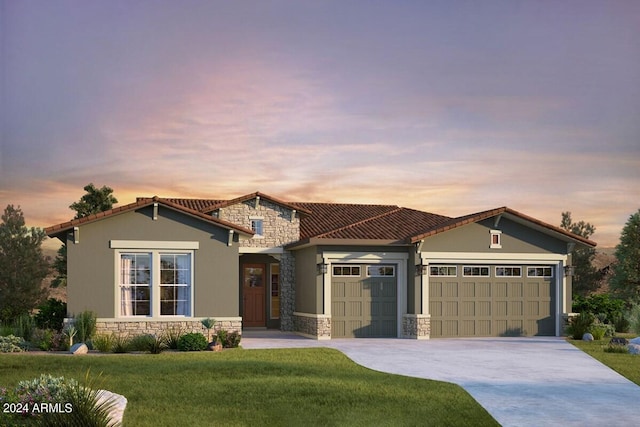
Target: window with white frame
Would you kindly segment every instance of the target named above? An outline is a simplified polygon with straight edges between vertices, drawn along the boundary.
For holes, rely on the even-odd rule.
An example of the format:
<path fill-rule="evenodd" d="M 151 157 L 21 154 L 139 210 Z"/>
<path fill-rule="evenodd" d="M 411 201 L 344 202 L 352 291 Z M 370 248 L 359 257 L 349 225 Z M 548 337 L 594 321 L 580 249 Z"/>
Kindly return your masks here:
<path fill-rule="evenodd" d="M 124 252 L 119 254 L 120 268 L 119 292 L 120 296 L 120 316 L 124 317 L 137 316 L 158 317 L 163 316 L 191 316 L 193 256 L 192 252 L 177 252 L 151 251 L 149 252 Z"/>
<path fill-rule="evenodd" d="M 553 269 L 552 267 L 540 266 L 530 266 L 532 267 L 527 267 L 527 277 L 540 277 L 549 278 L 553 277 Z"/>
<path fill-rule="evenodd" d="M 333 265 L 333 277 L 359 277 L 361 274 L 360 265 Z"/>
<path fill-rule="evenodd" d="M 251 217 L 250 220 L 250 227 L 255 234 L 254 237 L 262 237 L 264 236 L 263 225 L 263 218 L 261 217 Z"/>
<path fill-rule="evenodd" d="M 502 231 L 498 230 L 490 230 L 490 237 L 491 239 L 490 244 L 490 248 L 493 249 L 502 248 L 501 241 L 501 237 Z"/>
<path fill-rule="evenodd" d="M 464 266 L 463 269 L 463 276 L 466 277 L 476 277 L 474 276 L 483 277 L 488 277 L 490 276 L 489 271 L 489 267 L 487 266 Z"/>
<path fill-rule="evenodd" d="M 380 266 L 376 265 L 370 265 L 366 267 L 367 277 L 395 277 L 395 266 L 383 265 Z"/>
<path fill-rule="evenodd" d="M 447 265 L 429 265 L 429 272 L 430 276 L 451 277 L 457 277 L 457 266 Z"/>
<path fill-rule="evenodd" d="M 519 266 L 495 266 L 495 277 L 522 277 L 522 268 Z"/>

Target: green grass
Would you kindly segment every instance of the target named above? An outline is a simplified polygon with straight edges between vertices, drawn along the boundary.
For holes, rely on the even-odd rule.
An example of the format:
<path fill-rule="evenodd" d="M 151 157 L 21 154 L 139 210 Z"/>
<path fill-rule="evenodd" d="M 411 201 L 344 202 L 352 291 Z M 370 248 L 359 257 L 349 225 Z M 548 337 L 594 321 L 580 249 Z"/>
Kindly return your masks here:
<path fill-rule="evenodd" d="M 0 386 L 15 386 L 19 380 L 35 378 L 44 372 L 83 380 L 88 369 L 94 377 L 101 373 L 101 387 L 123 395 L 129 400 L 124 419 L 125 426 L 225 425 L 242 426 L 268 425 L 285 426 L 384 426 L 466 426 L 499 425 L 463 388 L 453 384 L 380 373 L 358 366 L 341 353 L 332 349 L 315 348 L 309 349 L 247 350 L 235 349 L 219 353 L 207 352 L 186 353 L 168 352 L 158 355 L 141 354 L 82 356 L 78 357 L 66 356 L 17 354 L 0 355 Z"/>
<path fill-rule="evenodd" d="M 608 344 L 611 338 L 605 338 L 598 341 L 567 340 L 572 344 L 599 361 L 622 375 L 636 384 L 640 385 L 640 355 L 613 353 L 608 353 L 603 350 Z M 635 335 L 628 335 L 627 338 L 631 337 L 635 337 Z M 621 336 L 625 336 L 623 333 Z"/>

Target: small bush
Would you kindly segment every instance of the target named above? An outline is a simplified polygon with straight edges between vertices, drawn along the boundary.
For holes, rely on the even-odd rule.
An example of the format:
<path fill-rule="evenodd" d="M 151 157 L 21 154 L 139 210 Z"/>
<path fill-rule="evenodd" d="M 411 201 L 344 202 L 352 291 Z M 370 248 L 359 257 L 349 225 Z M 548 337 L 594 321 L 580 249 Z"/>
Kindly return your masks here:
<path fill-rule="evenodd" d="M 4 353 L 21 352 L 27 348 L 27 344 L 25 340 L 21 337 L 17 337 L 13 335 L 10 335 L 5 337 L 0 337 L 0 353 Z"/>
<path fill-rule="evenodd" d="M 604 338 L 605 334 L 607 331 L 606 325 L 600 324 L 592 324 L 588 331 L 593 335 L 595 341 L 596 340 L 601 340 Z"/>
<path fill-rule="evenodd" d="M 94 337 L 92 341 L 94 349 L 99 351 L 105 353 L 111 352 L 114 344 L 115 335 L 113 333 L 109 334 L 101 334 Z"/>
<path fill-rule="evenodd" d="M 64 351 L 69 349 L 68 341 L 68 337 L 62 332 L 55 332 L 52 337 L 52 345 L 51 350 L 56 351 Z"/>
<path fill-rule="evenodd" d="M 630 330 L 636 334 L 640 334 L 640 305 L 633 305 L 628 313 L 628 318 L 630 326 Z"/>
<path fill-rule="evenodd" d="M 132 351 L 139 351 L 144 352 L 149 351 L 149 348 L 154 338 L 152 335 L 143 334 L 141 335 L 137 335 L 133 336 L 130 340 L 129 349 Z"/>
<path fill-rule="evenodd" d="M 112 350 L 115 353 L 126 353 L 130 351 L 130 338 L 126 335 L 114 335 Z"/>
<path fill-rule="evenodd" d="M 44 304 L 39 307 L 39 311 L 35 316 L 36 325 L 42 329 L 52 329 L 57 331 L 61 331 L 63 327 L 63 322 L 67 314 L 67 304 L 64 302 L 50 297 Z"/>
<path fill-rule="evenodd" d="M 74 317 L 74 325 L 78 331 L 77 336 L 79 342 L 85 343 L 90 340 L 95 335 L 96 331 L 96 317 L 94 312 L 90 311 L 84 311 Z"/>
<path fill-rule="evenodd" d="M 604 352 L 611 353 L 619 353 L 624 354 L 628 353 L 628 346 L 624 345 L 614 344 L 608 344 L 608 345 L 604 347 Z"/>
<path fill-rule="evenodd" d="M 23 314 L 14 319 L 13 325 L 14 331 L 14 335 L 22 337 L 26 341 L 30 341 L 33 333 L 36 327 L 34 319 L 30 315 L 26 314 Z"/>
<path fill-rule="evenodd" d="M 14 330 L 13 326 L 7 323 L 1 321 L 0 326 L 0 336 L 5 336 L 14 335 Z"/>
<path fill-rule="evenodd" d="M 166 349 L 167 349 L 167 345 L 165 341 L 163 336 L 159 335 L 152 335 L 150 340 L 149 343 L 148 351 L 152 354 L 159 354 Z"/>
<path fill-rule="evenodd" d="M 241 339 L 241 335 L 236 332 L 229 332 L 225 330 L 219 330 L 216 335 L 214 341 L 221 344 L 225 348 L 236 348 L 239 346 Z"/>
<path fill-rule="evenodd" d="M 584 334 L 588 332 L 595 320 L 594 315 L 589 312 L 581 312 L 578 316 L 571 318 L 570 324 L 567 331 L 572 338 L 576 340 L 581 340 Z"/>
<path fill-rule="evenodd" d="M 181 351 L 202 351 L 206 349 L 208 344 L 206 337 L 201 333 L 188 333 L 181 336 L 178 342 L 178 349 Z"/>
<path fill-rule="evenodd" d="M 45 351 L 50 351 L 53 347 L 53 341 L 54 331 L 47 329 L 36 329 L 32 336 L 31 344 L 35 347 Z"/>
<path fill-rule="evenodd" d="M 178 349 L 178 344 L 179 340 L 184 334 L 182 329 L 169 329 L 164 332 L 163 338 L 165 343 L 168 348 L 174 350 Z"/>
<path fill-rule="evenodd" d="M 223 329 L 221 329 L 217 331 L 213 341 L 222 344 L 224 348 L 227 340 L 228 333 L 229 332 Z"/>
<path fill-rule="evenodd" d="M 630 328 L 630 324 L 629 320 L 625 314 L 621 313 L 620 313 L 613 319 L 614 323 L 615 331 L 618 332 L 622 333 L 626 333 L 628 332 Z"/>

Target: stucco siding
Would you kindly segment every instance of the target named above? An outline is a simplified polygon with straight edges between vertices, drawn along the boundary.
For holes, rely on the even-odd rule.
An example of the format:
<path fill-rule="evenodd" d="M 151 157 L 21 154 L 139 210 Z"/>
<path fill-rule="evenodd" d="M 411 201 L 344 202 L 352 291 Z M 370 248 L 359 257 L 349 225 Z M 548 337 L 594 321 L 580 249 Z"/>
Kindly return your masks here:
<path fill-rule="evenodd" d="M 295 293 L 295 311 L 304 313 L 319 314 L 323 313 L 323 301 L 322 296 L 323 288 L 322 284 L 323 276 L 317 273 L 317 264 L 322 261 L 318 254 L 316 247 L 310 247 L 293 252 L 296 266 L 295 273 L 296 292 Z"/>
<path fill-rule="evenodd" d="M 136 211 L 132 211 L 80 226 L 79 243 L 68 242 L 68 287 L 69 313 L 75 313 L 87 309 L 94 310 L 99 318 L 115 318 L 119 313 L 115 313 L 117 257 L 115 249 L 110 248 L 111 240 L 134 241 L 163 241 L 198 242 L 199 249 L 194 250 L 193 268 L 193 279 L 194 317 L 219 316 L 238 316 L 238 253 L 237 242 L 228 247 L 228 230 L 196 219 L 163 207 L 159 207 L 157 220 L 153 220 L 153 207 L 150 206 Z M 153 242 L 148 249 L 153 249 Z"/>

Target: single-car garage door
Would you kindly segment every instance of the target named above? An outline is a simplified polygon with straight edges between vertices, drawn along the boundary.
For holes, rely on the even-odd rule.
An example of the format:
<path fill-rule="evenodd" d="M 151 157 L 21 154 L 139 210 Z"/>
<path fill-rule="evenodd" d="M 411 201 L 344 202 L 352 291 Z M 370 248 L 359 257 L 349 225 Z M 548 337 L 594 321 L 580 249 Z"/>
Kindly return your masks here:
<path fill-rule="evenodd" d="M 334 264 L 331 271 L 332 313 L 332 338 L 349 337 L 397 337 L 397 274 L 396 265 Z"/>
<path fill-rule="evenodd" d="M 529 336 L 538 335 L 551 336 L 555 335 L 555 311 L 554 266 L 514 265 L 484 265 L 442 264 L 429 266 L 429 305 L 431 317 L 431 337 L 493 336 Z"/>

